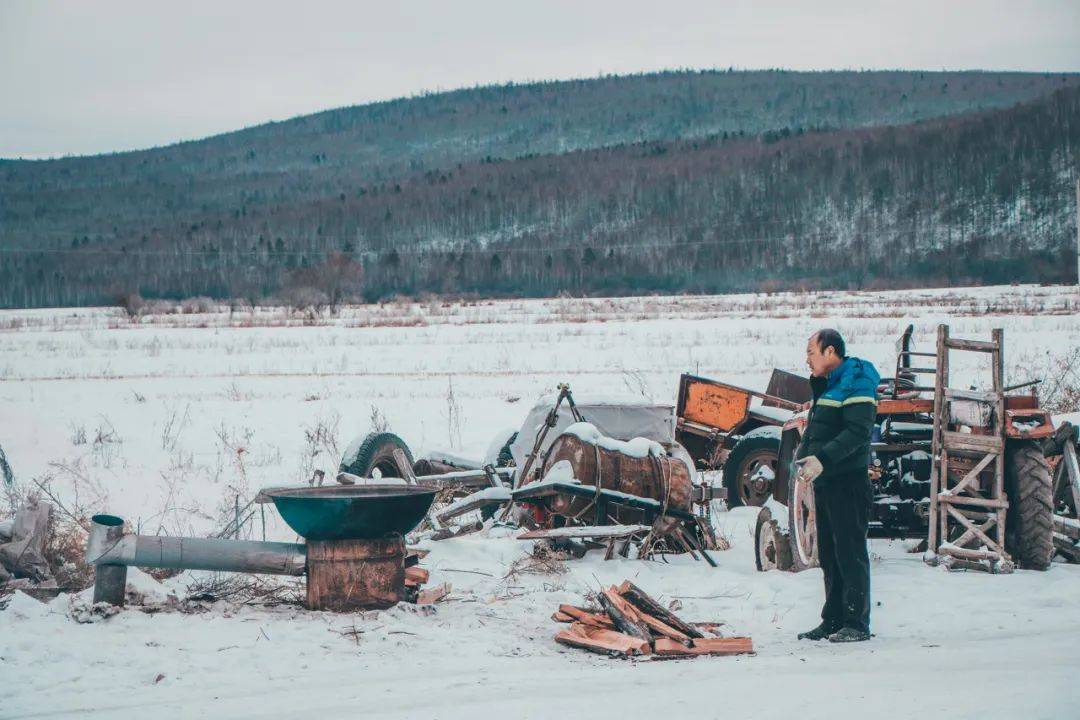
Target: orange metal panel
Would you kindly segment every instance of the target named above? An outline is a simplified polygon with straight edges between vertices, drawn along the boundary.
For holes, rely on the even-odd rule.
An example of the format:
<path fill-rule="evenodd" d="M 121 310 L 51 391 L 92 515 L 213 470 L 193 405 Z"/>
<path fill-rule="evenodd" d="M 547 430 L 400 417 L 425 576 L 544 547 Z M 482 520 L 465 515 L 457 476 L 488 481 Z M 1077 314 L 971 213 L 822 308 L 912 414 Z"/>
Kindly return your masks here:
<path fill-rule="evenodd" d="M 687 385 L 683 417 L 687 420 L 713 427 L 728 433 L 746 419 L 751 397 L 749 393 L 734 387 L 710 383 L 691 382 Z"/>

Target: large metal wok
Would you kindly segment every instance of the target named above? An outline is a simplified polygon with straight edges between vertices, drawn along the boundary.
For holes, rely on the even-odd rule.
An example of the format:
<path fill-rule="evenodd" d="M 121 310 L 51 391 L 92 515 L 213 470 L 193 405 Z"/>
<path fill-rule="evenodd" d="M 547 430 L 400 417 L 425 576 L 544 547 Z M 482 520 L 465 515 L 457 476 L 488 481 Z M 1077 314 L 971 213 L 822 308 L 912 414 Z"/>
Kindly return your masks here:
<path fill-rule="evenodd" d="M 309 540 L 376 539 L 392 534 L 406 534 L 417 526 L 430 509 L 438 488 L 414 485 L 370 484 L 271 489 L 264 492 L 274 503 L 285 522 L 299 535 Z"/>

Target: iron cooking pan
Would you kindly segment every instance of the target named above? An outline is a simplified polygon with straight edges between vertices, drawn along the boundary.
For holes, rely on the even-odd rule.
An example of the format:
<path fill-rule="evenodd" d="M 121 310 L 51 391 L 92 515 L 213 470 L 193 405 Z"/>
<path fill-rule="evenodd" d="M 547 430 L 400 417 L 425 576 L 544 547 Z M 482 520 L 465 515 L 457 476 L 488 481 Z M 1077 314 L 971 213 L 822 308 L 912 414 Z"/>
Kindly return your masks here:
<path fill-rule="evenodd" d="M 437 489 L 423 486 L 405 485 L 371 484 L 373 485 L 334 486 L 272 490 L 269 495 L 285 522 L 299 535 L 309 540 L 377 539 L 393 534 L 405 535 L 416 527 L 432 506 Z"/>

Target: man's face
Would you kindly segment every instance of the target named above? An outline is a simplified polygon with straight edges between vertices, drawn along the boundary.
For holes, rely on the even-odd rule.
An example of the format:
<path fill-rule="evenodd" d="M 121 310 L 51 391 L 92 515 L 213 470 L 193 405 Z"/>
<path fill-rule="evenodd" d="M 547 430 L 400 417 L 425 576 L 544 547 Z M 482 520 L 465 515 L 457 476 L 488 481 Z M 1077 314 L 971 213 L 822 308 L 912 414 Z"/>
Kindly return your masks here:
<path fill-rule="evenodd" d="M 817 336 L 816 334 L 811 336 L 808 342 L 806 352 L 807 364 L 813 376 L 820 377 L 825 377 L 839 364 L 838 359 L 834 348 L 830 346 L 822 353 Z"/>

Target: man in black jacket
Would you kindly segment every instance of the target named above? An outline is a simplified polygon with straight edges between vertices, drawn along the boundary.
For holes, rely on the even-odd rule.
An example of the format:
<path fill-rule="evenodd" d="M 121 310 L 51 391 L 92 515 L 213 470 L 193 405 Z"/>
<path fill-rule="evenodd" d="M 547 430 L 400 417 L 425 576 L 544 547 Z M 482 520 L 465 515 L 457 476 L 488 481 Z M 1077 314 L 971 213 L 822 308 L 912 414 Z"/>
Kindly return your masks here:
<path fill-rule="evenodd" d="M 818 555 L 823 572 L 826 598 L 822 613 L 822 623 L 815 629 L 799 634 L 799 639 L 851 642 L 869 640 L 870 589 L 869 560 L 866 540 L 872 492 L 868 474 L 871 437 L 876 417 L 878 373 L 869 362 L 846 356 L 844 340 L 836 330 L 823 329 L 811 336 L 807 346 L 807 363 L 811 370 L 810 382 L 813 398 L 805 432 L 796 454 L 797 482 L 813 482 L 815 500 Z"/>

